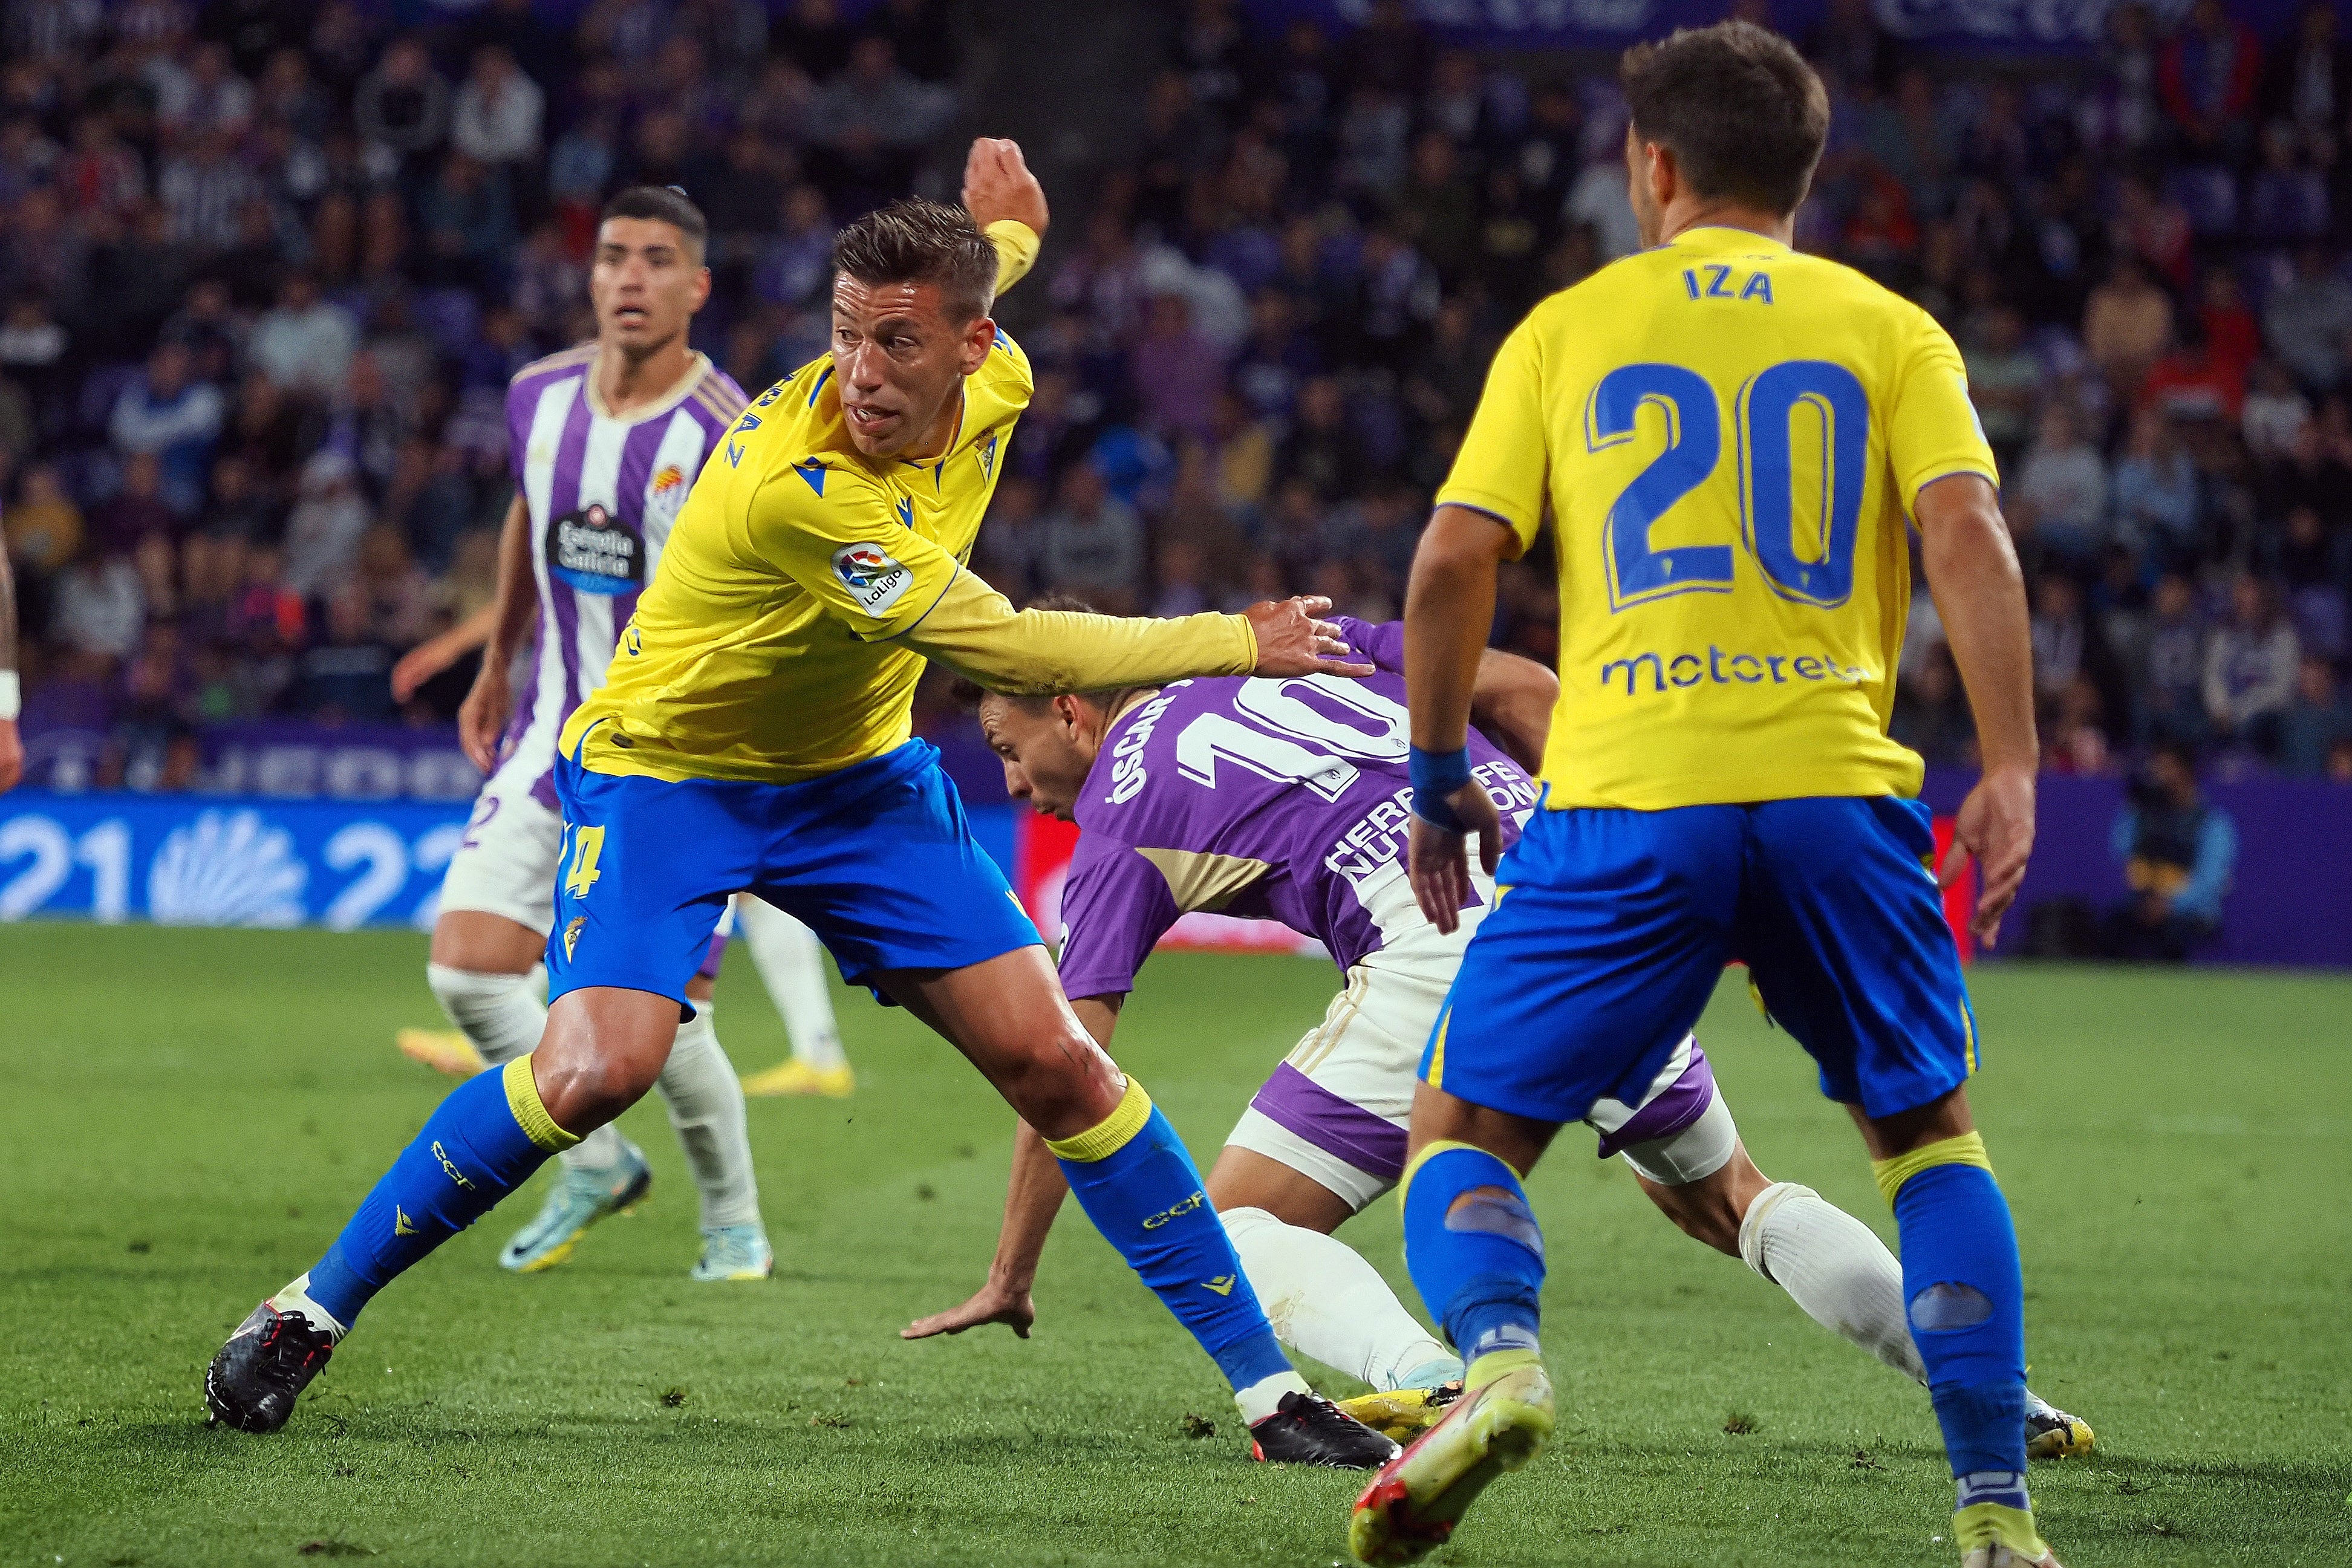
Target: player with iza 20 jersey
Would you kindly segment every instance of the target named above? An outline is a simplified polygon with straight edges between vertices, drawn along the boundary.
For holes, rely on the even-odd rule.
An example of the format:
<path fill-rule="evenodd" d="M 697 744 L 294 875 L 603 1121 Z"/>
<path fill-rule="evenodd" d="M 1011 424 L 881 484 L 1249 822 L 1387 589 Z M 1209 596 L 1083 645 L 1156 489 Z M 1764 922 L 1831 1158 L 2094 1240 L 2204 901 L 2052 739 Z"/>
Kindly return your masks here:
<path fill-rule="evenodd" d="M 1908 517 L 1976 715 L 1987 771 L 1958 813 L 1958 838 L 1985 873 L 1976 929 L 1990 942 L 2021 879 L 2032 840 L 2035 747 L 2024 595 L 1958 352 L 1930 316 L 1850 269 L 1790 249 L 1793 222 L 1827 137 L 1827 94 L 1785 38 L 1735 21 L 1626 52 L 1629 192 L 1648 247 L 1539 304 L 1505 343 L 1413 565 L 1405 621 L 1415 779 L 1411 873 L 1424 912 L 1450 925 L 1467 875 L 1465 835 L 1490 828 L 1492 803 L 1469 779 L 1464 730 L 1499 559 L 1522 554 L 1551 513 L 1560 576 L 1560 696 L 1543 770 L 1546 798 L 1498 873 L 1510 892 L 1475 936 L 1424 1056 L 1402 1188 L 1408 1261 L 1418 1289 L 1468 1361 L 1467 1395 L 1359 1500 L 1350 1544 L 1366 1561 L 1405 1561 L 1445 1539 L 1479 1489 L 1541 1448 L 1554 1417 L 1538 1340 L 1544 1239 L 1519 1183 L 1558 1126 L 1655 1071 L 1700 1014 L 1729 958 L 1745 959 L 1769 1013 L 1815 1058 L 1824 1092 L 1852 1108 L 1900 1229 L 1903 1299 L 1957 1483 L 1953 1536 L 1966 1568 L 2053 1568 L 2025 1489 L 2023 1295 L 2012 1223 L 1962 1090 L 1978 1063 L 1977 1029 L 1940 903 L 1919 760 L 1885 733 L 1908 601 Z"/>
<path fill-rule="evenodd" d="M 929 657 L 1013 688 L 1233 674 L 1364 673 L 1310 601 L 1163 622 L 1020 612 L 962 567 L 996 470 L 997 446 L 1028 401 L 1026 361 L 989 314 L 1010 257 L 1025 267 L 1046 220 L 1045 195 L 1011 143 L 981 139 L 966 169 L 965 210 L 907 201 L 847 225 L 835 242 L 832 352 L 770 389 L 731 426 L 697 483 L 601 689 L 576 710 L 559 740 L 557 789 L 568 830 L 555 931 L 548 945 L 550 1022 L 537 1050 L 447 1098 L 314 1268 L 252 1313 L 215 1359 L 206 1387 L 221 1417 L 247 1429 L 273 1430 L 368 1300 L 562 1149 L 625 1111 L 658 1076 L 687 1009 L 684 990 L 730 896 L 749 891 L 805 921 L 852 978 L 907 1006 L 960 1048 L 1055 1148 L 1091 1218 L 1224 1372 L 1259 1446 L 1293 1460 L 1368 1468 L 1395 1447 L 1316 1396 L 1286 1363 L 1169 1122 L 1080 1030 L 1011 887 L 973 836 L 933 747 L 910 737 L 913 686 Z"/>
<path fill-rule="evenodd" d="M 977 698 L 978 712 L 1013 796 L 1082 829 L 1063 890 L 1060 975 L 1079 1018 L 1106 1049 L 1139 967 L 1181 915 L 1201 909 L 1278 921 L 1325 944 L 1346 986 L 1256 1095 L 1208 1175 L 1207 1190 L 1285 1343 L 1375 1388 L 1341 1407 L 1400 1438 L 1432 1424 L 1457 1395 L 1464 1364 L 1399 1303 L 1379 1274 L 1330 1232 L 1393 1187 L 1403 1167 L 1418 1061 L 1473 934 L 1496 904 L 1493 883 L 1475 873 L 1455 928 L 1443 931 L 1419 909 L 1403 865 L 1410 802 L 1402 626 L 1340 619 L 1342 636 L 1381 671 L 1361 681 L 1201 679 L 1136 690 Z M 1803 1186 L 1769 1181 L 1755 1167 L 1696 1040 L 1686 1037 L 1646 1083 L 1595 1102 L 1588 1115 L 1604 1158 L 1621 1153 L 1647 1194 L 1679 1228 L 1781 1285 L 1810 1316 L 1916 1382 L 1926 1377 L 1904 1315 L 1900 1265 L 1871 1229 Z M 1525 768 L 1541 755 L 1558 688 L 1551 673 L 1528 660 L 1487 649 L 1475 670 L 1471 712 L 1479 727 L 1466 737 L 1474 778 L 1499 810 L 1499 837 L 1513 843 L 1537 797 Z M 910 1325 L 908 1338 L 1002 1322 L 1024 1333 L 1035 1316 L 1029 1288 L 1063 1189 L 1043 1144 L 1024 1128 L 996 1258 L 985 1286 L 963 1305 Z M 2028 1425 L 2042 1445 L 2082 1428 L 2074 1418 L 2039 1404 Z"/>

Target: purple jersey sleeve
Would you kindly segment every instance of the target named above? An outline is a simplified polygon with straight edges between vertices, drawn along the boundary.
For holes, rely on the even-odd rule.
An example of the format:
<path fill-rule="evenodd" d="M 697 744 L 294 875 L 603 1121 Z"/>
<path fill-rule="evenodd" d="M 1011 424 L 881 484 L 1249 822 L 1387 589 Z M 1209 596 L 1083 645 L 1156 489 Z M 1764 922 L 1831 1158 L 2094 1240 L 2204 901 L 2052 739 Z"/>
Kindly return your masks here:
<path fill-rule="evenodd" d="M 1355 652 L 1368 659 L 1379 669 L 1399 674 L 1403 672 L 1403 629 L 1402 620 L 1375 624 L 1343 615 L 1332 617 L 1341 630 L 1342 637 Z"/>
<path fill-rule="evenodd" d="M 1065 930 L 1058 967 L 1065 994 L 1074 998 L 1130 992 L 1136 973 L 1155 945 L 1181 915 L 1162 873 L 1132 848 L 1098 833 L 1082 833 L 1075 849 L 1061 898 Z"/>

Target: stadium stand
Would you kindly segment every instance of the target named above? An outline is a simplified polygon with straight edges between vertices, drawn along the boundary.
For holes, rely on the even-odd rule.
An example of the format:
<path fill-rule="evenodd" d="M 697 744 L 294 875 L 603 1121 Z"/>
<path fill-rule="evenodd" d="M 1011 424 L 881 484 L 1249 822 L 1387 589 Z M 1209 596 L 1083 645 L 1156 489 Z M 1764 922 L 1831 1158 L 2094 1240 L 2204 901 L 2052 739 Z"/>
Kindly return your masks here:
<path fill-rule="evenodd" d="M 471 666 L 457 666 L 398 707 L 384 678 L 397 654 L 484 601 L 508 487 L 499 396 L 516 367 L 583 335 L 584 260 L 599 201 L 627 183 L 679 183 L 710 214 L 717 287 L 697 341 L 755 390 L 824 349 L 827 243 L 836 223 L 908 189 L 947 192 L 982 60 L 966 57 L 971 19 L 951 1 L 596 0 L 568 25 L 524 0 L 450 12 L 244 0 L 9 0 L 0 96 L 0 494 L 27 622 L 26 724 L 106 736 L 92 782 L 169 790 L 204 781 L 203 727 L 257 718 L 437 724 L 456 709 Z M 1961 342 L 2031 583 L 2049 768 L 2100 774 L 2159 741 L 2183 740 L 2232 769 L 2352 779 L 2352 699 L 2344 695 L 2352 539 L 2352 57 L 2326 4 L 2264 38 L 2206 0 L 2165 31 L 2138 5 L 2116 7 L 2083 91 L 2084 62 L 1923 55 L 1879 31 L 1866 6 L 1835 4 L 1802 43 L 1832 84 L 1836 124 L 1800 243 L 1846 260 L 1935 312 Z M 1528 305 L 1635 245 L 1621 166 L 1623 113 L 1604 57 L 1490 56 L 1439 47 L 1393 3 L 1355 32 L 1269 24 L 1229 0 L 1171 5 L 1128 150 L 1062 202 L 1043 277 L 1007 303 L 1039 376 L 977 564 L 1010 594 L 1071 589 L 1107 607 L 1174 613 L 1311 589 L 1370 621 L 1393 614 L 1421 519 L 1476 399 L 1492 347 Z M 1907 643 L 1895 732 L 1939 765 L 1970 761 L 1968 711 L 1924 595 Z M 1540 659 L 1553 652 L 1556 600 L 1545 564 L 1511 568 L 1495 640 Z"/>

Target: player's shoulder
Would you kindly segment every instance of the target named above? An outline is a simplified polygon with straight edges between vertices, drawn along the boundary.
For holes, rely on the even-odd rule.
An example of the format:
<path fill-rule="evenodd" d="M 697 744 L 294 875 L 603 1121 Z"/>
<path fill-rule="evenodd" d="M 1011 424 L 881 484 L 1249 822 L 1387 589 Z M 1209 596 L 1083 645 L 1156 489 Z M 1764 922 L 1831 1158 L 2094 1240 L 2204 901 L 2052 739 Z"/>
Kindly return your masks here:
<path fill-rule="evenodd" d="M 731 376 L 705 356 L 701 372 L 688 393 L 688 401 L 720 426 L 731 424 L 738 420 L 751 401 Z"/>
<path fill-rule="evenodd" d="M 595 357 L 597 346 L 593 340 L 543 357 L 524 365 L 509 377 L 508 397 L 510 403 L 536 394 L 555 382 L 584 376 Z"/>

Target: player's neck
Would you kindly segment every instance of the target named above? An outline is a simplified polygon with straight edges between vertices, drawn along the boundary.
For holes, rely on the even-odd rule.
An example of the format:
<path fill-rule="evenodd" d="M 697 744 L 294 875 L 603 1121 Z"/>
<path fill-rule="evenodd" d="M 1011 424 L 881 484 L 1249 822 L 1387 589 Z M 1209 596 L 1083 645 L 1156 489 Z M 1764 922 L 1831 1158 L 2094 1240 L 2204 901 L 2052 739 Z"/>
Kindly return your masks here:
<path fill-rule="evenodd" d="M 633 356 L 607 345 L 599 347 L 593 373 L 597 398 L 608 414 L 620 415 L 664 398 L 686 376 L 695 358 L 683 331 L 644 355 Z"/>
<path fill-rule="evenodd" d="M 1694 200 L 1685 204 L 1679 201 L 1665 210 L 1661 225 L 1661 244 L 1670 243 L 1692 229 L 1715 227 L 1746 230 L 1787 245 L 1793 245 L 1793 214 L 1777 214 L 1738 203 Z"/>
<path fill-rule="evenodd" d="M 932 425 L 917 443 L 900 455 L 904 461 L 921 462 L 940 456 L 949 450 L 960 430 L 964 408 L 964 387 L 960 378 L 953 392 L 944 402 Z"/>

